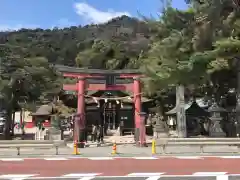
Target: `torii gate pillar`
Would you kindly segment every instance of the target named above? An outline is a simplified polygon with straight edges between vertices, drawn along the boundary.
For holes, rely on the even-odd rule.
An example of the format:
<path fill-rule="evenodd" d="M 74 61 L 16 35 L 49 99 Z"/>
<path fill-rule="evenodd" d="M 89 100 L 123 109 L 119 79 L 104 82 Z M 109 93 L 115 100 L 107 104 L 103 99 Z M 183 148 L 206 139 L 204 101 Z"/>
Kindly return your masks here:
<path fill-rule="evenodd" d="M 80 77 L 78 78 L 77 89 L 77 94 L 78 98 L 77 105 L 77 118 L 74 120 L 77 122 L 74 122 L 76 126 L 74 129 L 75 129 L 74 137 L 74 141 L 78 143 L 79 143 L 80 147 L 83 146 L 84 141 L 85 137 L 85 99 L 84 95 L 85 91 L 85 79 L 84 77 Z"/>
<path fill-rule="evenodd" d="M 136 143 L 142 146 L 145 146 L 146 142 L 145 122 L 145 119 L 141 118 L 141 90 L 140 77 L 136 76 L 138 77 L 133 77 L 133 92 L 134 96 L 135 116 L 135 139 Z"/>
<path fill-rule="evenodd" d="M 78 92 L 77 90 L 78 96 L 77 111 L 77 113 L 81 115 L 82 117 L 85 113 L 85 102 L 84 98 L 85 99 L 84 95 L 85 93 L 85 78 L 83 77 L 79 77 L 78 80 Z"/>

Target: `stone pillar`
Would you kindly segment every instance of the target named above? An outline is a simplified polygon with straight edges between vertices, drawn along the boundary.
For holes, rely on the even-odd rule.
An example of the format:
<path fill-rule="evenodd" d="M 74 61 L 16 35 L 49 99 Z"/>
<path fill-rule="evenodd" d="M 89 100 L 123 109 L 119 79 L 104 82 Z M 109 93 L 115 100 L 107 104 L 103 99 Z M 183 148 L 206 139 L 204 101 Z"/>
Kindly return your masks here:
<path fill-rule="evenodd" d="M 184 87 L 183 85 L 179 85 L 177 86 L 176 87 L 176 99 L 177 115 L 176 113 L 177 117 L 177 127 L 178 137 L 182 138 L 187 137 L 187 130 L 186 123 L 185 108 L 185 104 L 184 91 Z"/>

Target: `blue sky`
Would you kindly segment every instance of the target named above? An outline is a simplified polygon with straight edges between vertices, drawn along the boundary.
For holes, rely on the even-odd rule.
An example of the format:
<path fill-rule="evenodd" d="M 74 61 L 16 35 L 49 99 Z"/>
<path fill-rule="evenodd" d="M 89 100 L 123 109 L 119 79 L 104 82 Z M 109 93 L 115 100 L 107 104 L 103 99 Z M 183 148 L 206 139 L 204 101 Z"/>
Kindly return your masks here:
<path fill-rule="evenodd" d="M 102 23 L 107 21 L 112 18 L 125 14 L 130 16 L 139 17 L 139 13 L 146 16 L 156 16 L 159 11 L 161 7 L 161 0 L 0 0 L 1 11 L 0 26 L 0 30 L 26 28 L 37 28 L 35 27 L 48 28 L 58 27 L 60 28 L 69 26 L 74 25 L 83 25 L 93 23 Z M 173 0 L 173 6 L 182 9 L 186 8 L 186 5 L 183 0 Z"/>

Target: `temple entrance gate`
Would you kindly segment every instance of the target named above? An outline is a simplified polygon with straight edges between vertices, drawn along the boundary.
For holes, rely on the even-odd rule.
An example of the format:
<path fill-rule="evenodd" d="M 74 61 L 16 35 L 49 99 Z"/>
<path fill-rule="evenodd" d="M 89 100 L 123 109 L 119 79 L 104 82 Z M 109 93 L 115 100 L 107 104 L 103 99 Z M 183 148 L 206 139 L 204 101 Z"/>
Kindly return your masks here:
<path fill-rule="evenodd" d="M 85 92 L 89 90 L 114 90 L 129 91 L 133 92 L 134 111 L 135 131 L 136 143 L 142 145 L 146 144 L 145 129 L 145 124 L 142 123 L 141 112 L 141 90 L 140 79 L 142 76 L 141 72 L 134 70 L 109 70 L 87 69 L 77 68 L 65 66 L 55 66 L 61 72 L 62 72 L 64 77 L 73 78 L 77 79 L 77 83 L 69 85 L 63 85 L 63 89 L 69 91 L 76 91 L 78 96 L 77 111 L 77 116 L 75 124 L 76 130 L 74 134 L 74 139 L 77 143 L 82 141 L 79 136 L 85 128 L 85 102 L 84 100 L 86 96 Z M 105 114 L 105 118 L 110 117 Z M 108 100 L 112 100 L 110 97 Z M 108 125 L 111 125 L 110 121 Z"/>

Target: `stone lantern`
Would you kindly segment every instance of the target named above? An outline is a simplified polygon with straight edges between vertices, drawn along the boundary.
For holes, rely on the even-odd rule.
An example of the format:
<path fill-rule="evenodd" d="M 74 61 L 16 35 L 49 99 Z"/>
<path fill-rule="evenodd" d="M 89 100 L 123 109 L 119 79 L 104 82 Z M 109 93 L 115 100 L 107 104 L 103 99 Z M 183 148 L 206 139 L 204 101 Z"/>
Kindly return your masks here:
<path fill-rule="evenodd" d="M 209 134 L 210 137 L 225 137 L 226 135 L 224 131 L 222 129 L 222 124 L 221 126 L 222 122 L 223 118 L 222 119 L 221 113 L 226 113 L 227 111 L 223 108 L 218 106 L 216 102 L 214 102 L 212 106 L 208 108 L 208 112 L 210 113 L 210 119 Z"/>

